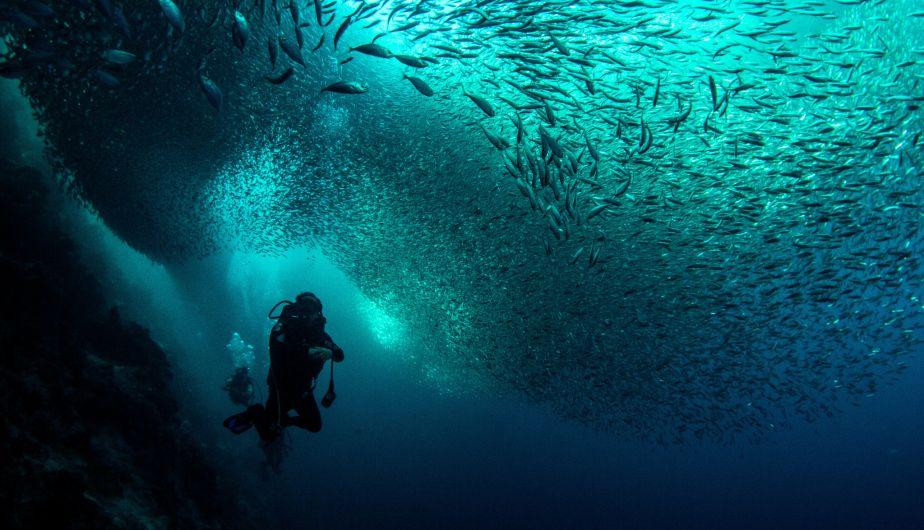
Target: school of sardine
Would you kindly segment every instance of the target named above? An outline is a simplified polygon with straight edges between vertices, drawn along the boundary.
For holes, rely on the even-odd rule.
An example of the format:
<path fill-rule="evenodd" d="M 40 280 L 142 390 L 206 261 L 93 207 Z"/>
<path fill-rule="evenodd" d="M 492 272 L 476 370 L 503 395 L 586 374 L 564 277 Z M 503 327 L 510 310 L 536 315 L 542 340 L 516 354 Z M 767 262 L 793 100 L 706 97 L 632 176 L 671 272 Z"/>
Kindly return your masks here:
<path fill-rule="evenodd" d="M 271 253 L 318 243 L 377 305 L 406 325 L 421 374 L 442 384 L 486 392 L 514 392 L 593 428 L 668 442 L 761 437 L 794 421 L 811 421 L 875 395 L 878 387 L 898 378 L 922 347 L 922 103 L 924 96 L 924 6 L 912 0 L 586 0 L 271 0 L 203 2 L 166 0 L 10 0 L 0 11 L 0 32 L 6 36 L 0 75 L 16 79 L 34 107 L 59 179 L 132 245 L 165 262 L 178 262 L 238 245 Z"/>

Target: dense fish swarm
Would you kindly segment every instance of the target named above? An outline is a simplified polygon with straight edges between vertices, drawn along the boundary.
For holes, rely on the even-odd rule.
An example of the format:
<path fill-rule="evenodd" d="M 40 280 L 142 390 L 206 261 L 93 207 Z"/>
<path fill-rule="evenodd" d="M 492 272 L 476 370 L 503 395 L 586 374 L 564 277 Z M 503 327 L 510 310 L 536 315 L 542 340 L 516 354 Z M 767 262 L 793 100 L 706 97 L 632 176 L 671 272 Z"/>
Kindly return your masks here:
<path fill-rule="evenodd" d="M 888 0 L 679 2 L 663 0 L 583 1 L 174 2 L 18 0 L 1 14 L 9 45 L 0 74 L 20 78 L 46 133 L 62 178 L 134 246 L 172 262 L 237 244 L 270 252 L 318 241 L 373 300 L 410 327 L 426 375 L 474 384 L 513 388 L 563 415 L 598 428 L 659 439 L 759 437 L 795 418 L 812 420 L 876 392 L 878 383 L 896 378 L 922 343 L 921 120 L 924 13 L 913 1 Z"/>

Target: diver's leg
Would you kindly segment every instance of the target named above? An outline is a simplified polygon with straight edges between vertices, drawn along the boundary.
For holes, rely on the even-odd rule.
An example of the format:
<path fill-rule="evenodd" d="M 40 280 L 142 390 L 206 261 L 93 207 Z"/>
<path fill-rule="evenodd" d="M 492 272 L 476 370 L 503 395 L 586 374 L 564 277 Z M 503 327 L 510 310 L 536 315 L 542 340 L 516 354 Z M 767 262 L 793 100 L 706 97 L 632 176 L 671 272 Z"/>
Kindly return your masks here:
<path fill-rule="evenodd" d="M 320 432 L 322 425 L 322 421 L 319 408 L 312 392 L 308 391 L 297 403 L 295 409 L 298 415 L 297 417 L 291 419 L 291 424 L 305 429 L 311 432 Z"/>
<path fill-rule="evenodd" d="M 278 394 L 271 384 L 269 391 L 269 397 L 265 407 L 262 405 L 254 405 L 248 409 L 254 424 L 261 438 L 265 441 L 273 441 L 279 434 L 280 430 L 279 425 L 280 403 L 278 398 Z"/>
<path fill-rule="evenodd" d="M 265 407 L 261 404 L 255 404 L 248 408 L 247 412 L 253 424 L 261 438 L 268 441 L 272 439 L 273 435 L 269 428 L 269 424 Z"/>

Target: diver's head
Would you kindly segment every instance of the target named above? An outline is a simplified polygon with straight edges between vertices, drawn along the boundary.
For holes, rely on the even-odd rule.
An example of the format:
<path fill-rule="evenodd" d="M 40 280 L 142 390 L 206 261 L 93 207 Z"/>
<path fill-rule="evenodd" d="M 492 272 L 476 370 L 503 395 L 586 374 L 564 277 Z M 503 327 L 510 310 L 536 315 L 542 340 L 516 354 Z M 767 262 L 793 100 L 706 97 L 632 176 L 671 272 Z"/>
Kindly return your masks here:
<path fill-rule="evenodd" d="M 303 292 L 297 296 L 295 302 L 284 300 L 273 306 L 268 315 L 269 319 L 279 320 L 288 333 L 301 336 L 323 333 L 326 320 L 322 312 L 323 306 L 317 296 L 310 292 Z M 279 305 L 283 305 L 281 312 L 275 317 L 273 313 Z"/>
<path fill-rule="evenodd" d="M 310 292 L 303 292 L 296 297 L 295 303 L 307 310 L 316 312 L 317 314 L 321 314 L 323 308 L 321 302 L 317 296 Z"/>
<path fill-rule="evenodd" d="M 292 333 L 309 335 L 316 333 L 323 332 L 326 319 L 323 315 L 322 310 L 323 307 L 319 299 L 313 293 L 305 292 L 298 295 L 295 302 L 290 303 L 284 307 L 281 314 L 281 318 L 287 330 Z"/>

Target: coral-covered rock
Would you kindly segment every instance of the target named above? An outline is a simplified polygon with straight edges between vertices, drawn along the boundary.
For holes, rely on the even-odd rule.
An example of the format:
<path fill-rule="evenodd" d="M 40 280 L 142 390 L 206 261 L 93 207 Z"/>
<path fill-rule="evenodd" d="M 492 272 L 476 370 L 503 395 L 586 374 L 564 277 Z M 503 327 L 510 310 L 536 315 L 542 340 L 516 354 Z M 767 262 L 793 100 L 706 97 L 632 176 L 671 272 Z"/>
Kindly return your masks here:
<path fill-rule="evenodd" d="M 246 515 L 235 491 L 185 429 L 181 429 L 177 403 L 169 389 L 172 375 L 166 355 L 139 324 L 123 321 L 116 310 L 105 305 L 98 282 L 78 261 L 74 244 L 58 226 L 58 216 L 45 210 L 47 192 L 35 170 L 12 167 L 0 160 L 0 303 L 0 454 L 5 455 L 0 480 L 0 526 L 18 528 L 204 528 L 257 526 L 254 519 Z"/>

